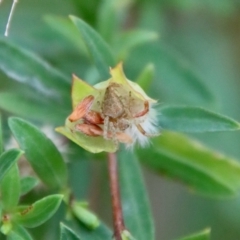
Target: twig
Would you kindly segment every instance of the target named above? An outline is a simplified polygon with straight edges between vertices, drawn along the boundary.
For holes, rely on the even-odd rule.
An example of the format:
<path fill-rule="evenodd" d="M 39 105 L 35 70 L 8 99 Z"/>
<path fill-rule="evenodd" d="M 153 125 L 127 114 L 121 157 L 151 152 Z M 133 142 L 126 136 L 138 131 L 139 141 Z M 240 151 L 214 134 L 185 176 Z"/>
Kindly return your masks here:
<path fill-rule="evenodd" d="M 10 12 L 7 23 L 5 33 L 4 35 L 7 37 L 8 36 L 9 28 L 11 23 L 12 17 L 15 9 L 16 3 L 17 5 L 18 0 L 13 0 L 12 6 Z"/>
<path fill-rule="evenodd" d="M 110 186 L 112 205 L 113 219 L 114 231 L 114 235 L 116 240 L 122 240 L 121 234 L 125 229 L 121 204 L 121 200 L 120 195 L 118 178 L 117 159 L 116 153 L 108 153 L 108 167 L 110 182 Z"/>

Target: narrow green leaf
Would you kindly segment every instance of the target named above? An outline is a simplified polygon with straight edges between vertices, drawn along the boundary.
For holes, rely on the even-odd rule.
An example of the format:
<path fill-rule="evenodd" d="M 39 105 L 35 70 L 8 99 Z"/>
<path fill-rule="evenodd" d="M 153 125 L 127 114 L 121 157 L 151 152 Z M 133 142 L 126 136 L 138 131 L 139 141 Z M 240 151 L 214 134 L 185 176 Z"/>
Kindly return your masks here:
<path fill-rule="evenodd" d="M 11 149 L 3 153 L 0 157 L 0 181 L 2 180 L 6 173 L 8 173 L 8 172 L 13 165 L 19 158 L 23 153 L 24 152 L 18 149 Z"/>
<path fill-rule="evenodd" d="M 16 213 L 13 216 L 16 222 L 24 226 L 29 228 L 33 228 L 38 226 L 45 222 L 50 218 L 52 217 L 55 212 L 56 212 L 60 205 L 63 197 L 63 195 L 55 194 L 56 195 L 52 195 L 45 197 L 26 208 L 21 210 L 21 212 Z"/>
<path fill-rule="evenodd" d="M 109 67 L 113 67 L 115 64 L 114 58 L 107 43 L 103 40 L 99 34 L 86 23 L 82 20 L 74 16 L 70 16 L 70 18 L 76 26 L 80 32 L 81 36 L 87 47 L 90 54 L 93 59 L 94 63 L 96 66 L 102 79 L 106 79 L 109 78 Z"/>
<path fill-rule="evenodd" d="M 74 231 L 62 223 L 60 223 L 61 233 L 61 235 L 60 240 L 80 240 L 80 239 Z"/>
<path fill-rule="evenodd" d="M 14 210 L 18 203 L 20 195 L 20 185 L 19 172 L 17 164 L 15 163 L 11 168 L 5 175 L 2 180 L 0 184 L 1 197 L 2 205 L 3 210 L 7 212 L 10 211 L 10 212 Z"/>
<path fill-rule="evenodd" d="M 199 75 L 193 68 L 190 63 L 179 54 L 171 49 L 165 46 L 160 46 L 159 43 L 157 49 L 153 49 L 155 52 L 155 57 L 157 58 L 157 62 L 155 65 L 158 70 L 162 80 L 162 88 L 165 84 L 168 90 L 171 89 L 171 93 L 175 95 L 180 99 L 183 99 L 188 102 L 193 104 L 195 103 L 199 104 L 212 103 L 214 102 L 214 98 L 211 92 L 204 83 L 204 82 Z"/>
<path fill-rule="evenodd" d="M 144 91 L 148 91 L 153 80 L 154 76 L 154 70 L 155 72 L 154 65 L 152 64 L 148 64 L 142 71 L 139 75 L 136 81 L 142 88 Z"/>
<path fill-rule="evenodd" d="M 181 134 L 165 131 L 163 131 L 161 136 L 152 140 L 154 144 L 144 149 L 138 149 L 137 152 L 139 159 L 145 164 L 157 172 L 163 174 L 168 177 L 179 180 L 188 185 L 193 192 L 204 195 L 214 197 L 227 197 L 236 195 L 240 188 L 240 164 L 232 159 L 209 149 L 203 146 L 198 142 L 187 137 Z"/>
<path fill-rule="evenodd" d="M 120 182 L 121 190 L 122 204 L 124 216 L 126 227 L 133 236 L 135 238 L 138 240 L 155 240 L 155 235 L 154 226 L 151 213 L 149 201 L 145 187 L 142 177 L 141 171 L 137 161 L 136 156 L 132 152 L 126 151 L 120 151 L 118 157 L 119 155 L 119 164 Z"/>
<path fill-rule="evenodd" d="M 191 235 L 187 237 L 182 238 L 179 240 L 210 240 L 210 235 L 211 231 L 210 229 L 206 229 L 196 234 Z"/>
<path fill-rule="evenodd" d="M 125 33 L 124 33 L 117 38 L 118 42 L 117 40 L 115 48 L 117 51 L 117 55 L 119 59 L 123 59 L 126 58 L 130 51 L 134 48 L 146 43 L 157 40 L 159 36 L 158 35 L 156 32 L 143 30 L 132 30 Z"/>
<path fill-rule="evenodd" d="M 42 97 L 36 96 L 32 93 L 27 92 L 23 94 L 18 92 L 16 94 L 16 90 L 5 92 L 0 92 L 0 108 L 5 110 L 5 111 L 19 115 L 25 118 L 32 119 L 45 122 L 47 118 L 47 123 L 59 124 L 63 122 L 67 115 L 69 110 L 66 106 L 63 106 L 56 111 L 56 103 Z"/>
<path fill-rule="evenodd" d="M 153 63 L 155 67 L 157 79 L 154 83 L 154 87 L 153 92 L 157 96 L 161 96 L 161 100 L 167 101 L 176 104 L 187 104 L 192 106 L 196 105 L 201 106 L 205 106 L 209 107 L 214 105 L 215 99 L 211 90 L 207 87 L 202 78 L 198 73 L 185 58 L 181 55 L 170 50 L 158 42 L 153 44 L 147 44 L 135 49 L 132 54 L 128 58 L 127 65 L 131 65 L 132 70 L 134 70 L 134 67 L 139 66 L 137 71 L 145 66 L 149 62 Z"/>
<path fill-rule="evenodd" d="M 4 149 L 3 143 L 2 128 L 2 118 L 0 114 L 0 155 L 3 153 Z M 1 177 L 1 173 L 0 175 Z"/>
<path fill-rule="evenodd" d="M 50 187 L 55 187 L 62 188 L 66 185 L 67 179 L 67 169 L 65 164 L 61 155 L 52 141 L 45 136 L 41 131 L 31 124 L 19 118 L 9 118 L 9 124 L 10 128 L 13 134 L 20 146 L 24 151 L 27 158 L 34 170 L 38 175 L 43 182 Z"/>
<path fill-rule="evenodd" d="M 58 33 L 59 33 L 62 35 L 72 43 L 70 44 L 72 44 L 79 49 L 79 51 L 83 53 L 83 52 L 87 54 L 87 50 L 84 43 L 80 37 L 79 38 L 79 34 L 76 34 L 76 27 L 74 26 L 69 18 L 62 17 L 50 15 L 46 15 L 48 16 L 44 16 L 44 19 L 49 26 Z"/>
<path fill-rule="evenodd" d="M 61 103 L 65 104 L 66 101 L 70 101 L 67 94 L 70 92 L 70 81 L 62 74 L 41 59 L 37 56 L 32 53 L 20 48 L 20 47 L 14 45 L 7 40 L 0 39 L 0 70 L 4 72 L 7 76 L 14 80 L 28 85 L 32 87 L 36 93 L 40 93 L 59 104 Z"/>
<path fill-rule="evenodd" d="M 20 180 L 21 188 L 21 195 L 25 195 L 26 194 L 30 191 L 39 183 L 38 179 L 37 179 L 33 177 L 27 176 L 29 177 L 25 177 Z"/>
<path fill-rule="evenodd" d="M 32 238 L 30 234 L 28 233 L 26 229 L 19 225 L 14 225 L 13 229 L 12 230 L 8 236 L 7 240 L 32 240 Z"/>
<path fill-rule="evenodd" d="M 189 132 L 206 132 L 227 131 L 240 130 L 240 123 L 237 122 L 225 116 L 197 107 L 172 106 L 171 106 L 161 108 L 160 113 L 159 120 L 159 124 L 162 128 L 176 131 Z"/>

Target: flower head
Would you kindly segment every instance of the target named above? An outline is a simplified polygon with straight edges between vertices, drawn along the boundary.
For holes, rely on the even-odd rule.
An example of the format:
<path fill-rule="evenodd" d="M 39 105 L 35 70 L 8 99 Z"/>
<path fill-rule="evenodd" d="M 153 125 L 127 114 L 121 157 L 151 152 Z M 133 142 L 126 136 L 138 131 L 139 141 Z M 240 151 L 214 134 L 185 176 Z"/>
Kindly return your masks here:
<path fill-rule="evenodd" d="M 99 83 L 93 86 L 88 85 L 88 84 L 75 76 L 73 76 L 72 97 L 73 111 L 66 120 L 64 127 L 60 127 L 55 129 L 88 151 L 95 153 L 103 151 L 112 152 L 117 151 L 119 143 L 123 143 L 130 147 L 137 143 L 143 146 L 149 142 L 149 137 L 158 135 L 156 111 L 153 107 L 156 101 L 147 96 L 139 85 L 127 79 L 124 74 L 122 67 L 122 62 L 114 68 L 110 69 L 111 78 L 105 81 Z"/>

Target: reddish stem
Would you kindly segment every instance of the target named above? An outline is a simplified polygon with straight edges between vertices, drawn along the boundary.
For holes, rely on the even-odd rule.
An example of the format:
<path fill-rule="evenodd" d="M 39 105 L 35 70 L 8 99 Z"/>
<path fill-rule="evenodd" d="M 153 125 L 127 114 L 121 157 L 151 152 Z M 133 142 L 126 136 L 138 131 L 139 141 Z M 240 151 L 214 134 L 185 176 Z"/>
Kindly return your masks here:
<path fill-rule="evenodd" d="M 112 205 L 113 219 L 114 231 L 114 235 L 116 240 L 122 240 L 121 234 L 125 229 L 121 204 L 121 200 L 119 188 L 118 173 L 117 162 L 117 158 L 116 153 L 108 153 L 108 167 L 110 182 L 110 186 Z"/>

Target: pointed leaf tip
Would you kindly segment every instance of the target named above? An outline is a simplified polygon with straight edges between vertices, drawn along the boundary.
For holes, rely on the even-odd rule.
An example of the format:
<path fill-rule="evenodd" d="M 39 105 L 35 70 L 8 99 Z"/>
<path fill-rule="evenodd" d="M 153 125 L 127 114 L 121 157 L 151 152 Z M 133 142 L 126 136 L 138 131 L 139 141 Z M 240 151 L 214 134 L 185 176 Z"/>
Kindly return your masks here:
<path fill-rule="evenodd" d="M 62 188 L 66 185 L 67 179 L 67 169 L 62 157 L 60 153 L 56 147 L 50 139 L 42 132 L 35 126 L 28 122 L 20 118 L 11 117 L 8 122 L 11 130 L 15 138 L 20 146 L 24 151 L 27 159 L 30 163 L 34 170 L 42 181 L 48 186 L 54 188 Z"/>
<path fill-rule="evenodd" d="M 79 31 L 82 39 L 83 40 L 96 67 L 102 79 L 106 79 L 109 78 L 109 74 L 108 70 L 109 66 L 111 66 L 115 65 L 115 60 L 113 55 L 108 45 L 104 40 L 98 33 L 98 32 L 85 22 L 83 20 L 76 17 L 72 15 L 69 16 Z"/>

